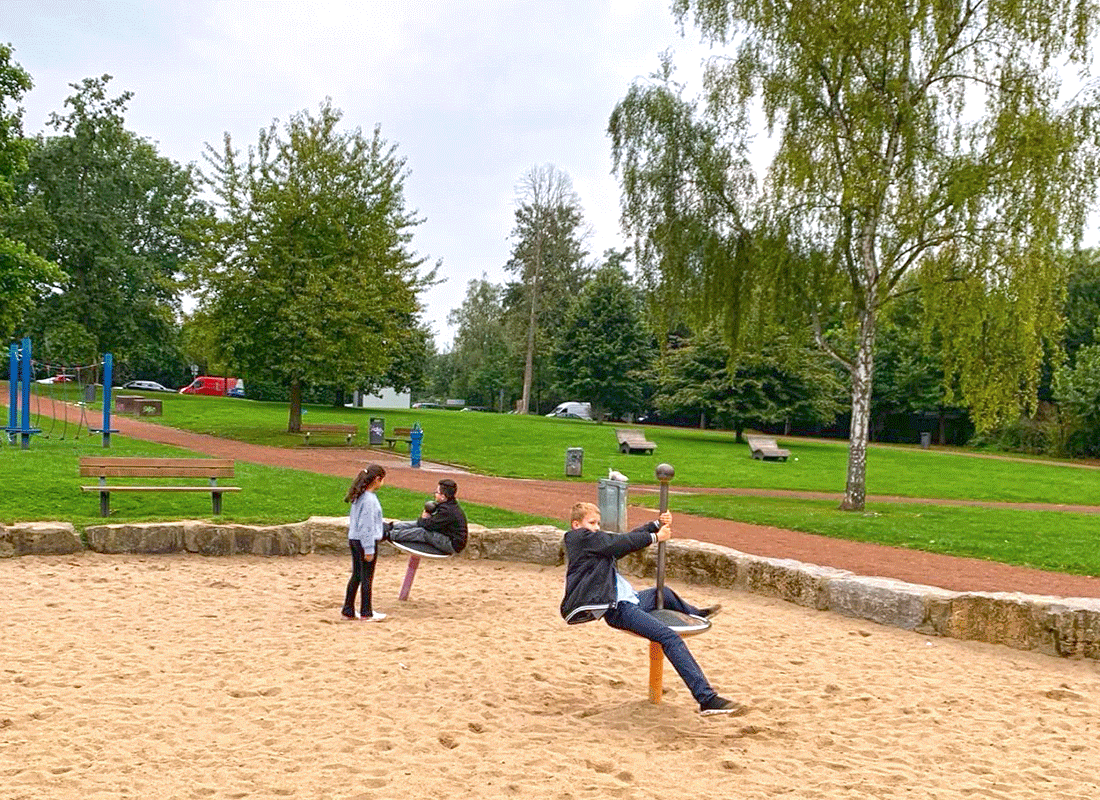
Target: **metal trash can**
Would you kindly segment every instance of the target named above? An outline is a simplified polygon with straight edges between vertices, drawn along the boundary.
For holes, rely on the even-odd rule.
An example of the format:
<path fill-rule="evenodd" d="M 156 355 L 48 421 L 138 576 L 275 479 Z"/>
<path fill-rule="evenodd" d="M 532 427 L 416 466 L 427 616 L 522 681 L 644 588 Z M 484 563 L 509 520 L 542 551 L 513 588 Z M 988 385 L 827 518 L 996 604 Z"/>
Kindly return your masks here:
<path fill-rule="evenodd" d="M 600 478 L 598 482 L 597 491 L 597 503 L 601 516 L 601 529 L 611 532 L 624 532 L 628 529 L 627 514 L 627 505 L 628 483 L 610 479 Z"/>
<path fill-rule="evenodd" d="M 582 476 L 583 466 L 583 448 L 568 448 L 566 452 L 565 463 L 565 475 L 568 477 L 578 477 Z"/>
<path fill-rule="evenodd" d="M 370 418 L 368 431 L 369 435 L 369 446 L 380 446 L 384 444 L 385 436 L 385 423 L 384 418 Z"/>
<path fill-rule="evenodd" d="M 920 444 L 922 449 L 929 449 L 931 444 L 931 432 L 920 432 Z"/>

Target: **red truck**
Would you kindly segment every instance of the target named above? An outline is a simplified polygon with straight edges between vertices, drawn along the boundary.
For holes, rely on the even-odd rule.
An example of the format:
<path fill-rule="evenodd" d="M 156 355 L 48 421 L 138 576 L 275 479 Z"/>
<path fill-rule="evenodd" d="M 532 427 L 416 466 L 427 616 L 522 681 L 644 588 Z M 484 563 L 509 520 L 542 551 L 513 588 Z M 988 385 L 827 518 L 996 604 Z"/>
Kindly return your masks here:
<path fill-rule="evenodd" d="M 245 397 L 243 380 L 233 377 L 199 376 L 194 379 L 192 383 L 180 389 L 178 393 L 220 396 Z"/>

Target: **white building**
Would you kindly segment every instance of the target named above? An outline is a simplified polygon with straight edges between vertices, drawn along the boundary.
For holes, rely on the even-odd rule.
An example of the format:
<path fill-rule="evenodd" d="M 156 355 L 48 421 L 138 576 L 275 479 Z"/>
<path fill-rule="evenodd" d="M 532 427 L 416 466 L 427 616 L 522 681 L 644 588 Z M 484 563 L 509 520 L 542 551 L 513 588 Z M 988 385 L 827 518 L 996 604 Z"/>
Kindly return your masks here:
<path fill-rule="evenodd" d="M 384 388 L 377 394 L 367 394 L 357 391 L 353 393 L 353 402 L 347 405 L 351 407 L 384 409 L 391 408 L 409 409 L 411 404 L 411 394 L 407 392 L 398 392 L 391 388 Z"/>

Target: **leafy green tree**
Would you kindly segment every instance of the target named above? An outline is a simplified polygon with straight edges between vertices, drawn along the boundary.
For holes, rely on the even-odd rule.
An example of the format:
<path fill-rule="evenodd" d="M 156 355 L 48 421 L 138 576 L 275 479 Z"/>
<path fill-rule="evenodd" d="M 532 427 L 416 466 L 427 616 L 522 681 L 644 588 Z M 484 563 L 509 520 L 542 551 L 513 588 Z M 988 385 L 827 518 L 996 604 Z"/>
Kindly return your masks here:
<path fill-rule="evenodd" d="M 1100 253 L 1093 248 L 1075 253 L 1069 257 L 1069 271 L 1064 310 L 1065 324 L 1065 354 L 1072 364 L 1077 352 L 1081 347 L 1097 343 L 1095 332 L 1100 322 Z"/>
<path fill-rule="evenodd" d="M 647 331 L 637 290 L 631 284 L 623 264 L 624 254 L 609 251 L 605 256 L 605 263 L 584 287 L 561 321 L 552 358 L 556 384 L 561 394 L 591 402 L 597 421 L 609 416 L 617 418 L 641 410 L 649 386 L 654 382 L 655 352 L 651 334 Z"/>
<path fill-rule="evenodd" d="M 1057 250 L 1080 235 L 1098 180 L 1096 88 L 1090 85 L 1072 102 L 1063 103 L 1055 63 L 1086 64 L 1098 13 L 1092 3 L 1033 0 L 1010 4 L 960 0 L 921 5 L 885 0 L 673 0 L 673 13 L 713 44 L 731 49 L 707 62 L 703 108 L 682 99 L 667 67 L 654 85 L 636 85 L 611 118 L 615 158 L 624 186 L 624 217 L 629 228 L 663 259 L 660 268 L 677 280 L 668 280 L 722 318 L 732 341 L 765 312 L 812 333 L 819 347 L 843 366 L 850 378 L 852 425 L 843 509 L 863 509 L 876 334 L 882 309 L 909 275 L 919 277 L 925 297 L 926 324 L 939 331 L 948 390 L 957 390 L 981 428 L 1034 401 L 1044 342 L 1057 337 L 1061 270 Z M 754 109 L 760 109 L 776 146 L 766 177 L 757 191 L 748 164 Z"/>
<path fill-rule="evenodd" d="M 449 356 L 454 370 L 449 389 L 450 397 L 464 397 L 468 404 L 495 407 L 501 411 L 505 410 L 502 399 L 512 384 L 510 365 L 514 355 L 509 352 L 502 300 L 503 288 L 492 283 L 483 275 L 481 279 L 469 281 L 463 305 L 448 314 L 448 323 L 456 327 L 454 346 Z"/>
<path fill-rule="evenodd" d="M 196 251 L 192 232 L 208 210 L 198 199 L 192 172 L 159 155 L 154 144 L 126 130 L 123 115 L 131 95 L 127 91 L 115 98 L 108 97 L 109 75 L 72 84 L 77 93 L 66 100 L 67 115 L 53 114 L 50 124 L 59 135 L 39 138 L 20 182 L 21 206 L 18 222 L 21 237 L 41 255 L 58 263 L 67 275 L 57 291 L 42 295 L 31 326 L 35 335 L 50 343 L 52 328 L 64 325 L 70 333 L 80 328 L 93 339 L 99 352 L 113 351 L 120 376 L 177 380 L 182 361 L 177 320 L 180 304 L 180 274 Z"/>
<path fill-rule="evenodd" d="M 316 117 L 304 111 L 294 115 L 281 130 L 276 122 L 263 131 L 243 159 L 226 134 L 222 151 L 207 147 L 208 184 L 218 198 L 219 220 L 210 232 L 203 270 L 196 281 L 202 307 L 211 317 L 226 359 L 250 380 L 270 381 L 288 388 L 290 397 L 288 432 L 300 430 L 303 386 L 370 391 L 388 384 L 404 390 L 423 378 L 425 330 L 418 322 L 417 291 L 434 279 L 434 270 L 421 275 L 423 260 L 409 250 L 414 228 L 421 221 L 404 206 L 405 161 L 376 129 L 368 138 L 359 129 L 340 131 L 341 113 L 326 99 Z"/>
<path fill-rule="evenodd" d="M 28 168 L 27 158 L 33 143 L 23 136 L 22 125 L 23 110 L 18 104 L 24 95 L 33 85 L 30 75 L 12 59 L 12 46 L 0 43 L 0 340 L 5 340 L 13 335 L 40 295 L 50 286 L 56 286 L 65 276 L 55 265 L 30 250 L 25 243 L 11 236 L 11 219 L 15 211 L 15 182 Z"/>
<path fill-rule="evenodd" d="M 1070 448 L 1079 455 L 1100 456 L 1100 344 L 1091 344 L 1079 347 L 1073 365 L 1064 364 L 1055 370 L 1054 391 L 1061 412 L 1072 432 L 1068 436 Z"/>
<path fill-rule="evenodd" d="M 587 276 L 585 241 L 587 235 L 579 198 L 568 175 L 550 164 L 529 169 L 521 179 L 513 233 L 513 250 L 505 269 L 519 276 L 519 280 L 506 292 L 505 302 L 515 330 L 521 326 L 524 333 L 524 362 L 522 392 L 518 411 L 526 414 L 531 408 L 532 393 L 538 357 L 552 344 L 553 336 L 549 334 L 562 310 L 576 296 Z"/>
<path fill-rule="evenodd" d="M 739 442 L 746 427 L 796 423 L 829 423 L 842 409 L 843 386 L 835 370 L 819 352 L 784 341 L 773 342 L 756 353 L 735 356 L 721 328 L 711 325 L 693 337 L 677 341 L 665 355 L 656 400 L 661 410 L 667 413 L 698 416 L 702 428 L 711 422 L 734 431 Z"/>

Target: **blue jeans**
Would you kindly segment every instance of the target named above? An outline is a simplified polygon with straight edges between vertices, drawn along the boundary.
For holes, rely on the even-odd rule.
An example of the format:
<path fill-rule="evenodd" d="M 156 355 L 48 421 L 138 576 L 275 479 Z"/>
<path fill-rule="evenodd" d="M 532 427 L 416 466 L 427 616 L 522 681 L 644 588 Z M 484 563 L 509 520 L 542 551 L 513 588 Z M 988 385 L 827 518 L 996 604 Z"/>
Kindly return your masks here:
<path fill-rule="evenodd" d="M 656 589 L 647 589 L 638 593 L 640 603 L 619 602 L 604 614 L 603 618 L 611 627 L 632 632 L 661 645 L 664 654 L 691 692 L 696 702 L 702 704 L 717 696 L 698 664 L 686 646 L 681 636 L 647 612 L 656 609 Z M 663 592 L 664 608 L 688 614 L 698 614 L 698 609 L 682 600 L 676 593 L 666 587 Z"/>

